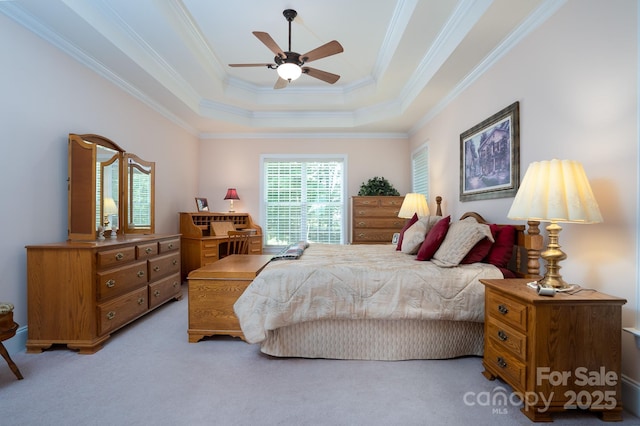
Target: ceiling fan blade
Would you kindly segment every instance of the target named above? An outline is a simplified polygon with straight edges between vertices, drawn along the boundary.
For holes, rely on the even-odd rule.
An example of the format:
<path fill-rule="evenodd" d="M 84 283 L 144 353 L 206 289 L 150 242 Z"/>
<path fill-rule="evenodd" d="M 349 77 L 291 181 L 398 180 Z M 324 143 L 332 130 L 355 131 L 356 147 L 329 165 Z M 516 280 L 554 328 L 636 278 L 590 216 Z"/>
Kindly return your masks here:
<path fill-rule="evenodd" d="M 233 67 L 260 67 L 267 66 L 265 67 L 275 66 L 275 64 L 263 63 L 253 63 L 249 64 L 228 64 L 228 66 Z"/>
<path fill-rule="evenodd" d="M 287 87 L 288 83 L 288 81 L 279 77 L 274 86 L 274 89 L 281 89 Z"/>
<path fill-rule="evenodd" d="M 274 53 L 278 56 L 284 59 L 286 56 L 282 50 L 269 34 L 265 32 L 254 31 L 253 34 L 264 44 Z"/>
<path fill-rule="evenodd" d="M 319 79 L 333 85 L 341 76 L 324 71 L 313 68 L 307 67 L 302 67 L 303 73 L 304 73 L 312 77 Z"/>
<path fill-rule="evenodd" d="M 321 46 L 302 55 L 300 55 L 300 59 L 305 62 L 309 62 L 343 52 L 344 50 L 341 44 L 337 41 L 333 40 Z"/>

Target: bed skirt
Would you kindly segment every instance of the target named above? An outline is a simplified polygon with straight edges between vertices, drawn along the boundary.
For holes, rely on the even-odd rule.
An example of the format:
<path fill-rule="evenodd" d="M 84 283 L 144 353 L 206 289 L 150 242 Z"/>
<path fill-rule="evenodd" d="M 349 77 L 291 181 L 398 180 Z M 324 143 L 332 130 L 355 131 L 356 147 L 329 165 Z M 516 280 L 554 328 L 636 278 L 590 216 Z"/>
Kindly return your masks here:
<path fill-rule="evenodd" d="M 291 357 L 368 360 L 442 359 L 473 355 L 483 356 L 483 323 L 472 322 L 424 320 L 322 320 L 301 323 L 270 331 L 265 341 L 261 342 L 261 351 L 266 354 L 278 357 Z"/>

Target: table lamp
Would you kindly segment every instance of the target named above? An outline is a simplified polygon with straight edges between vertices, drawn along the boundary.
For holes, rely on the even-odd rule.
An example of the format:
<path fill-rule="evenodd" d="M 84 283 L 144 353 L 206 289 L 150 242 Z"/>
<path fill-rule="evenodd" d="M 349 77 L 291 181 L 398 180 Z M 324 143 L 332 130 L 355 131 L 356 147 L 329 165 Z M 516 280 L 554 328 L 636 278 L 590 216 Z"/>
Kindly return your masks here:
<path fill-rule="evenodd" d="M 419 218 L 422 217 L 429 216 L 430 212 L 428 206 L 425 195 L 418 193 L 407 193 L 405 196 L 399 212 L 398 217 L 402 218 L 411 219 L 415 213 Z"/>
<path fill-rule="evenodd" d="M 110 216 L 118 214 L 117 206 L 114 199 L 110 197 L 105 197 L 103 201 L 103 227 L 102 232 L 99 233 L 99 239 L 104 239 L 104 231 L 106 231 L 110 222 Z M 112 237 L 116 238 L 115 237 L 116 233 L 114 229 L 112 229 Z"/>
<path fill-rule="evenodd" d="M 532 220 L 549 222 L 547 228 L 549 240 L 547 248 L 540 254 L 546 263 L 546 271 L 544 277 L 538 281 L 539 286 L 553 287 L 557 289 L 565 289 L 572 287 L 563 280 L 559 271 L 560 267 L 559 262 L 567 258 L 566 254 L 562 251 L 558 242 L 559 233 L 562 229 L 558 222 L 577 223 L 599 223 L 603 220 L 582 165 L 577 161 L 552 159 L 554 160 L 535 162 L 530 164 L 515 197 L 507 216 L 511 219 Z"/>
<path fill-rule="evenodd" d="M 239 200 L 239 197 L 235 188 L 228 188 L 226 195 L 223 200 L 230 200 L 230 205 L 229 212 L 235 212 L 233 204 L 234 200 Z"/>

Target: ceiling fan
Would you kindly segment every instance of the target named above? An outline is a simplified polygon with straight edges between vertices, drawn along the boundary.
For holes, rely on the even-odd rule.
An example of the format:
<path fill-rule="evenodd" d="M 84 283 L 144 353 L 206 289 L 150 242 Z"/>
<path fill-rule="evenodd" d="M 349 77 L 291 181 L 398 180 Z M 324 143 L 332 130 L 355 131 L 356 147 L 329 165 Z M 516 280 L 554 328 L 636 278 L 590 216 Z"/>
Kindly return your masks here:
<path fill-rule="evenodd" d="M 297 15 L 297 11 L 290 9 L 285 9 L 283 14 L 289 24 L 289 44 L 288 51 L 283 51 L 268 33 L 264 32 L 254 31 L 253 34 L 275 54 L 274 63 L 228 64 L 232 67 L 256 67 L 265 66 L 270 69 L 276 69 L 279 77 L 273 89 L 280 89 L 286 87 L 288 83 L 297 79 L 301 74 L 305 74 L 326 82 L 333 85 L 341 76 L 331 73 L 306 66 L 306 63 L 343 52 L 343 48 L 339 42 L 334 40 L 323 45 L 304 54 L 300 54 L 291 50 L 291 23 Z"/>

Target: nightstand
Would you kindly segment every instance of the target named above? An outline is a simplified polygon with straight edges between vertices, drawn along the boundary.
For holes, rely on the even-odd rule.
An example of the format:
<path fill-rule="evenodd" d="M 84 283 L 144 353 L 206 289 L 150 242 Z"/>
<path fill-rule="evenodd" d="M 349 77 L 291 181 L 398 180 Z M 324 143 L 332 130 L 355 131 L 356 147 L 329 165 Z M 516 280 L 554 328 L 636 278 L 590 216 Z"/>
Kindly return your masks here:
<path fill-rule="evenodd" d="M 485 323 L 483 375 L 490 380 L 499 377 L 513 388 L 523 401 L 522 412 L 533 421 L 552 421 L 551 413 L 577 408 L 590 410 L 599 413 L 604 421 L 618 421 L 622 420 L 621 389 L 621 308 L 626 300 L 590 290 L 583 290 L 574 294 L 558 293 L 553 297 L 539 296 L 535 290 L 527 286 L 530 279 L 479 280 L 485 285 Z"/>

